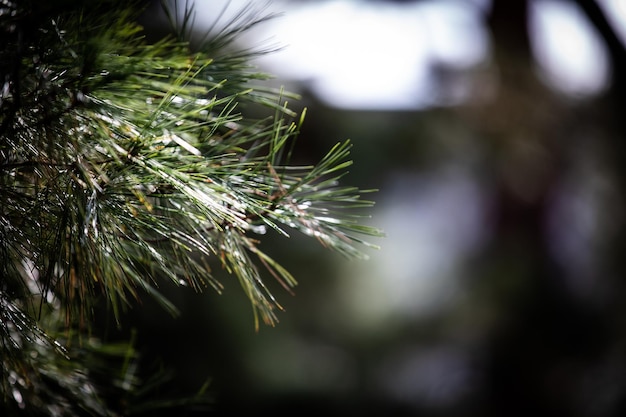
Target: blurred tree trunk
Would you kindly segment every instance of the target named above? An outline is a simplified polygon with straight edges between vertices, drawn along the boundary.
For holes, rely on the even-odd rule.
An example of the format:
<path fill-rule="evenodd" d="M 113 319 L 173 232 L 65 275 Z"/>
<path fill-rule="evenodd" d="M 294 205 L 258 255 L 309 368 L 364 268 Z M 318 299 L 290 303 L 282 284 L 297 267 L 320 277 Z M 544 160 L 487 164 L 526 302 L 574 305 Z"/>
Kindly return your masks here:
<path fill-rule="evenodd" d="M 595 0 L 573 0 L 579 5 L 599 34 L 607 49 L 612 67 L 612 76 L 610 88 L 606 92 L 603 98 L 602 119 L 610 131 L 608 147 L 609 147 L 618 186 L 623 196 L 626 189 L 626 120 L 623 116 L 623 111 L 626 107 L 626 62 L 626 49 L 624 44 L 609 21 L 608 16 Z M 623 276 L 625 271 L 623 265 L 622 254 L 626 246 L 626 232 L 622 221 L 614 225 L 619 228 L 612 263 L 617 270 L 617 275 Z M 626 282 L 620 282 L 620 285 L 626 285 Z"/>
<path fill-rule="evenodd" d="M 568 123 L 575 117 L 566 101 L 559 98 L 538 80 L 535 74 L 528 27 L 529 1 L 515 1 L 494 0 L 488 20 L 494 46 L 494 65 L 497 69 L 497 90 L 480 117 L 481 128 L 490 140 L 491 166 L 495 180 L 494 228 L 492 245 L 486 251 L 480 277 L 492 291 L 491 302 L 499 306 L 498 318 L 488 339 L 485 404 L 482 415 L 502 416 L 555 415 L 582 416 L 589 415 L 579 401 L 588 369 L 595 363 L 605 344 L 606 336 L 598 313 L 571 296 L 563 284 L 564 272 L 553 259 L 546 222 L 552 197 L 569 163 L 568 150 L 572 143 L 567 140 Z"/>

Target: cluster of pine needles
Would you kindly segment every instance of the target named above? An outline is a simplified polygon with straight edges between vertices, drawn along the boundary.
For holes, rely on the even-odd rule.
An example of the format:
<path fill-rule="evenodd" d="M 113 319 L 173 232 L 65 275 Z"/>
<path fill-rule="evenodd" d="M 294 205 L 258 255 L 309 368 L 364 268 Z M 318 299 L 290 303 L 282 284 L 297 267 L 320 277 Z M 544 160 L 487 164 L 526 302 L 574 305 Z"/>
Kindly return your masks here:
<path fill-rule="evenodd" d="M 175 314 L 176 308 L 158 288 L 164 279 L 202 291 L 209 286 L 220 292 L 223 278 L 210 269 L 214 260 L 239 281 L 253 308 L 254 323 L 276 324 L 279 305 L 264 283 L 268 278 L 278 280 L 287 290 L 297 284 L 293 276 L 260 248 L 266 232 L 287 236 L 296 231 L 312 237 L 326 247 L 350 257 L 362 257 L 363 236 L 380 236 L 379 230 L 363 225 L 355 210 L 373 205 L 361 196 L 369 191 L 340 184 L 349 164 L 350 142 L 337 143 L 322 160 L 311 166 L 291 166 L 290 159 L 303 119 L 286 105 L 290 94 L 264 86 L 256 81 L 268 78 L 248 63 L 256 51 L 237 49 L 233 43 L 244 31 L 267 18 L 247 8 L 219 30 L 190 45 L 193 11 L 190 6 L 164 8 L 175 29 L 174 34 L 149 42 L 138 20 L 141 8 L 132 3 L 114 0 L 94 2 L 70 1 L 49 2 L 1 0 L 0 5 L 0 135 L 0 336 L 2 393 L 20 409 L 29 401 L 51 404 L 72 403 L 67 398 L 84 397 L 80 407 L 96 415 L 111 415 L 96 399 L 98 390 L 87 381 L 63 385 L 64 378 L 89 378 L 69 365 L 58 366 L 73 353 L 54 332 L 88 327 L 94 304 L 104 299 L 115 318 L 144 291 Z M 41 378 L 53 379 L 64 397 L 29 394 L 41 388 Z M 253 118 L 243 112 L 252 105 L 267 109 L 266 116 Z M 81 355 L 94 354 L 85 344 L 80 346 Z M 121 354 L 124 363 L 128 362 L 128 350 Z"/>

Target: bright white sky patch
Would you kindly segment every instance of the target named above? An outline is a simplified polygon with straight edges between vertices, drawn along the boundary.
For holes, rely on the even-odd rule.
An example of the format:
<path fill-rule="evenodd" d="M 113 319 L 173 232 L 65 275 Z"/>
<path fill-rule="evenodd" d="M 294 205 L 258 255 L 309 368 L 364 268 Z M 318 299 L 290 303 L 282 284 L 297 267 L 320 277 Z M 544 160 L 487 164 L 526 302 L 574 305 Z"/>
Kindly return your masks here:
<path fill-rule="evenodd" d="M 286 44 L 286 48 L 278 53 L 264 56 L 260 62 L 276 74 L 293 80 L 306 81 L 322 100 L 339 107 L 379 108 L 396 107 L 411 107 L 421 100 L 427 100 L 425 89 L 428 84 L 428 73 L 422 64 L 427 58 L 427 46 L 420 30 L 423 25 L 418 14 L 412 10 L 401 17 L 396 8 L 336 1 L 304 6 L 292 10 L 287 14 L 264 28 Z"/>
<path fill-rule="evenodd" d="M 430 54 L 429 59 L 438 61 L 458 68 L 471 67 L 486 58 L 488 51 L 488 44 L 487 35 L 482 26 L 479 6 L 468 6 L 465 2 L 453 1 L 435 1 L 421 3 L 416 10 L 422 17 L 422 25 L 420 32 L 420 36 L 424 37 L 429 47 Z"/>
<path fill-rule="evenodd" d="M 626 45 L 626 2 L 623 0 L 597 0 L 600 5 L 603 9 L 609 21 L 613 26 L 617 34 Z"/>
<path fill-rule="evenodd" d="M 280 17 L 259 26 L 245 41 L 258 47 L 264 44 L 284 46 L 283 50 L 260 57 L 257 62 L 260 66 L 280 79 L 307 83 L 320 99 L 335 107 L 366 109 L 411 109 L 427 107 L 438 102 L 430 69 L 432 65 L 444 63 L 459 67 L 473 65 L 484 59 L 487 49 L 486 37 L 479 21 L 479 6 L 457 1 L 420 2 L 404 4 L 342 0 L 330 1 L 299 3 L 275 1 L 269 3 L 268 11 L 283 13 Z M 212 4 L 198 3 L 199 23 L 208 20 L 208 16 L 216 16 L 217 2 L 207 2 Z M 238 1 L 233 1 L 228 9 L 233 13 L 242 8 Z"/>
<path fill-rule="evenodd" d="M 489 42 L 481 15 L 486 7 L 486 0 L 444 0 L 396 3 L 350 0 L 333 0 L 314 2 L 275 1 L 251 3 L 283 15 L 259 26 L 241 40 L 249 47 L 284 46 L 283 50 L 260 57 L 257 65 L 286 83 L 293 81 L 304 83 L 323 101 L 335 107 L 358 109 L 416 109 L 441 104 L 432 70 L 433 65 L 445 64 L 457 68 L 466 68 L 479 63 L 488 56 Z M 597 93 L 606 86 L 610 68 L 604 46 L 583 14 L 569 2 L 553 0 L 536 0 L 531 10 L 531 35 L 542 75 L 550 85 L 566 93 L 580 96 Z M 247 4 L 249 0 L 213 0 L 196 2 L 199 25 L 208 25 L 227 3 L 227 11 L 222 18 L 226 20 Z M 626 3 L 621 0 L 601 0 L 613 20 L 623 22 L 626 15 Z"/>
<path fill-rule="evenodd" d="M 598 93 L 606 86 L 610 72 L 610 67 L 605 47 L 598 35 L 579 8 L 570 2 L 551 0 L 540 0 L 532 3 L 531 14 L 531 33 L 534 51 L 541 71 L 547 82 L 558 90 L 574 95 L 585 95 Z"/>
<path fill-rule="evenodd" d="M 418 108 L 434 104 L 437 100 L 432 89 L 433 84 L 429 67 L 435 60 L 467 65 L 480 61 L 484 56 L 486 48 L 470 9 L 458 6 L 456 2 L 402 4 L 368 3 L 352 1 L 331 1 L 304 5 L 291 9 L 284 16 L 265 26 L 268 36 L 272 33 L 277 41 L 287 46 L 283 51 L 262 57 L 260 63 L 279 76 L 308 82 L 322 100 L 336 107 L 368 109 L 366 108 Z"/>

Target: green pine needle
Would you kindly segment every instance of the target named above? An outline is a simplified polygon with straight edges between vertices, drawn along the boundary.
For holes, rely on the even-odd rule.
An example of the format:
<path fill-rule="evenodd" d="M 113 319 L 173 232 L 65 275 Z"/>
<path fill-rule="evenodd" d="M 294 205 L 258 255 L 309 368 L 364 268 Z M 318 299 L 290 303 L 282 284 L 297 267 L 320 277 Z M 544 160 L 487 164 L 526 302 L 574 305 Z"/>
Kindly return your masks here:
<path fill-rule="evenodd" d="M 288 162 L 305 115 L 293 112 L 284 100 L 294 95 L 256 86 L 253 81 L 267 77 L 246 63 L 257 51 L 233 51 L 232 42 L 246 30 L 270 17 L 245 10 L 217 34 L 207 34 L 195 48 L 188 41 L 193 25 L 193 12 L 188 3 L 182 14 L 166 8 L 169 19 L 177 29 L 176 36 L 148 44 L 137 22 L 137 11 L 126 3 L 113 1 L 83 7 L 79 1 L 53 6 L 18 5 L 4 1 L 0 7 L 0 29 L 8 41 L 0 47 L 0 171 L 0 302 L 2 350 L 14 354 L 23 343 L 52 343 L 30 318 L 48 309 L 63 311 L 67 325 L 88 326 L 94 303 L 104 296 L 117 318 L 143 292 L 150 294 L 175 315 L 177 309 L 157 288 L 164 279 L 200 291 L 209 286 L 219 292 L 223 286 L 210 267 L 214 260 L 238 279 L 253 308 L 255 323 L 275 324 L 280 306 L 265 284 L 267 278 L 277 279 L 288 291 L 297 284 L 294 276 L 260 249 L 265 227 L 287 237 L 293 229 L 348 257 L 366 258 L 360 247 L 372 246 L 363 238 L 383 235 L 377 229 L 363 225 L 355 210 L 373 206 L 361 195 L 371 192 L 340 184 L 350 164 L 350 141 L 339 143 L 315 166 L 293 166 Z M 274 116 L 257 119 L 246 115 L 246 107 L 265 106 Z"/>

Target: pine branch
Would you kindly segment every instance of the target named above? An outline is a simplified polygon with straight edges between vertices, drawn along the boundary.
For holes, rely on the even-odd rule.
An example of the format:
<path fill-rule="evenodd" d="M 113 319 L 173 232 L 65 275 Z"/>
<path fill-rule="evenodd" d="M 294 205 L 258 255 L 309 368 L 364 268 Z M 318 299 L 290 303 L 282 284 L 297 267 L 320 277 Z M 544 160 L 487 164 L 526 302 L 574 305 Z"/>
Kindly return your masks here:
<path fill-rule="evenodd" d="M 7 358 L 2 369 L 14 369 L 23 359 L 15 348 L 39 342 L 55 348 L 55 342 L 36 326 L 36 312 L 56 311 L 64 317 L 67 328 L 87 328 L 95 300 L 104 296 L 117 318 L 144 290 L 175 315 L 177 309 L 157 287 L 163 279 L 201 291 L 208 286 L 221 292 L 221 279 L 209 268 L 214 259 L 239 281 L 253 308 L 255 323 L 275 324 L 280 306 L 265 284 L 266 277 L 273 277 L 289 291 L 297 284 L 294 276 L 259 248 L 267 227 L 287 237 L 289 228 L 313 237 L 327 247 L 349 257 L 365 257 L 359 246 L 370 246 L 363 236 L 381 236 L 381 231 L 361 224 L 357 210 L 374 204 L 361 196 L 369 191 L 340 185 L 349 161 L 350 142 L 338 143 L 316 166 L 291 166 L 288 159 L 303 121 L 285 103 L 286 92 L 259 88 L 253 81 L 265 78 L 246 62 L 257 52 L 233 50 L 231 43 L 246 30 L 265 19 L 246 10 L 216 36 L 207 36 L 196 50 L 188 41 L 194 14 L 187 5 L 181 19 L 170 10 L 169 17 L 179 28 L 177 35 L 149 44 L 136 22 L 138 10 L 126 3 L 111 1 L 92 6 L 69 1 L 56 6 L 4 2 L 0 8 L 0 28 L 8 42 L 0 48 L 0 79 L 4 83 L 0 95 L 0 271 L 2 275 L 0 313 L 3 318 L 0 335 Z M 265 106 L 273 115 L 258 120 L 242 113 L 246 106 Z"/>

